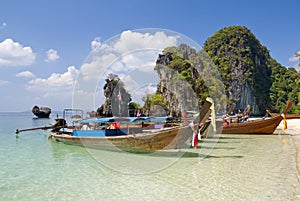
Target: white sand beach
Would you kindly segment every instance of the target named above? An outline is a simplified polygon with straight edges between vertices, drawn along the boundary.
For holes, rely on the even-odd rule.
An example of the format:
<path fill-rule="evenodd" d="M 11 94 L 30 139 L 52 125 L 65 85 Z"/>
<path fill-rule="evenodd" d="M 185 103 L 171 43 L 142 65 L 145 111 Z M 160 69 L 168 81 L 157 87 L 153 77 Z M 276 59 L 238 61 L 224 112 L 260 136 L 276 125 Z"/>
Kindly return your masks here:
<path fill-rule="evenodd" d="M 290 135 L 294 145 L 296 152 L 295 157 L 296 155 L 296 162 L 298 173 L 298 178 L 300 182 L 300 119 L 288 119 L 287 122 L 287 129 L 285 130 L 283 130 L 283 120 L 277 128 L 276 133 L 280 134 L 280 133 L 284 134 L 288 134 Z"/>
<path fill-rule="evenodd" d="M 280 124 L 277 129 L 277 130 L 282 131 L 287 134 L 291 134 L 291 135 L 295 136 L 299 135 L 300 137 L 300 119 L 288 119 L 287 122 L 287 129 L 283 131 L 283 120 Z"/>
<path fill-rule="evenodd" d="M 282 134 L 287 134 L 291 135 L 295 143 L 297 149 L 298 148 L 300 151 L 300 119 L 288 119 L 287 122 L 287 128 L 285 131 L 283 128 L 283 120 L 277 128 L 275 132 L 275 133 Z"/>

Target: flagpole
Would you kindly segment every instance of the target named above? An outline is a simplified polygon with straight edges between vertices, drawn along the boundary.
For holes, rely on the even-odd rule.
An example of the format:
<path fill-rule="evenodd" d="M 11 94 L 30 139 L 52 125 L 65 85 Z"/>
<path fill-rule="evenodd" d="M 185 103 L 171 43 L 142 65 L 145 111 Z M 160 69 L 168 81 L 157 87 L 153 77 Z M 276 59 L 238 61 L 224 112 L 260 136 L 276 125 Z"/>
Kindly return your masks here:
<path fill-rule="evenodd" d="M 119 90 L 119 94 L 118 92 L 117 98 L 119 102 L 119 116 L 121 116 L 121 97 L 120 88 Z"/>
<path fill-rule="evenodd" d="M 119 116 L 121 116 L 121 112 L 120 99 L 119 102 Z"/>

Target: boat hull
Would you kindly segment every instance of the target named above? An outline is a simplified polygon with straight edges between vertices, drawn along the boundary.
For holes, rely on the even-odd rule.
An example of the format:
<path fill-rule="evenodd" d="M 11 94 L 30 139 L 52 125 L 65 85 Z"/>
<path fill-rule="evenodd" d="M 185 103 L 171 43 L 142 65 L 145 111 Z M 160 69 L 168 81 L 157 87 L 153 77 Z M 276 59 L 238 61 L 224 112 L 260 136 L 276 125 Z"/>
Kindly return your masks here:
<path fill-rule="evenodd" d="M 191 128 L 187 126 L 178 127 L 172 128 L 162 129 L 158 131 L 151 131 L 143 133 L 118 136 L 74 136 L 67 134 L 56 132 L 51 132 L 50 136 L 57 141 L 62 142 L 67 144 L 83 146 L 89 148 L 101 149 L 108 150 L 114 150 L 137 151 L 151 151 L 156 150 L 171 149 L 186 148 L 190 146 L 190 142 L 193 136 Z"/>
<path fill-rule="evenodd" d="M 218 128 L 217 132 L 223 134 L 273 134 L 275 130 L 283 119 L 281 115 L 278 115 L 278 116 L 268 119 L 255 120 L 242 123 L 232 123 L 227 126 L 223 126 L 220 122 Z"/>

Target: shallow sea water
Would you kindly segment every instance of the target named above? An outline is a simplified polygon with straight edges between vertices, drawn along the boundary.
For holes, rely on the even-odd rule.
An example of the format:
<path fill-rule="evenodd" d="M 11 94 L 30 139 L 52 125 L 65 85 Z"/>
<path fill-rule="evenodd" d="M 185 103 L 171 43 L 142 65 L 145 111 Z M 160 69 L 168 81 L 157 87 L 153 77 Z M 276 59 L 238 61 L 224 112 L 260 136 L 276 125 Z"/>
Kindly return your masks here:
<path fill-rule="evenodd" d="M 274 135 L 223 135 L 203 140 L 197 149 L 180 150 L 183 152 L 164 153 L 151 155 L 147 154 L 138 154 L 92 150 L 81 147 L 62 144 L 48 139 L 49 131 L 30 131 L 15 135 L 15 129 L 43 126 L 54 123 L 54 119 L 33 119 L 31 113 L 0 113 L 0 200 L 273 200 L 300 200 L 299 165 L 298 154 L 295 150 L 300 147 L 291 139 L 298 136 L 289 136 L 279 129 Z"/>

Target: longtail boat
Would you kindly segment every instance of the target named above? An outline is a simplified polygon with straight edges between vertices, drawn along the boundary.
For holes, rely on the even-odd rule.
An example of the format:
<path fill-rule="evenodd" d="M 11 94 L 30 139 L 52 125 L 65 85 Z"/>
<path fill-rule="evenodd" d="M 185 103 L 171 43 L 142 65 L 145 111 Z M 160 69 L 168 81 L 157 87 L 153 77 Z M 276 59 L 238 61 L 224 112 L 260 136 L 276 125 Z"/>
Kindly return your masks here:
<path fill-rule="evenodd" d="M 271 118 L 265 118 L 256 120 L 246 121 L 242 123 L 231 123 L 227 124 L 227 125 L 222 122 L 217 122 L 217 133 L 224 134 L 273 134 L 275 130 L 283 119 L 284 119 L 286 114 L 293 104 L 290 102 L 288 102 L 286 106 L 286 109 L 280 114 Z"/>
<path fill-rule="evenodd" d="M 190 142 L 193 136 L 193 132 L 188 123 L 168 126 L 159 124 L 151 124 L 133 125 L 129 123 L 125 125 L 124 121 L 113 121 L 117 127 L 110 129 L 104 125 L 111 120 L 108 118 L 104 119 L 97 119 L 91 120 L 102 124 L 102 129 L 82 130 L 78 128 L 70 131 L 65 131 L 64 129 L 54 130 L 51 131 L 49 138 L 53 138 L 57 141 L 73 145 L 78 145 L 90 148 L 110 150 L 140 151 L 148 151 L 170 149 L 186 148 L 190 146 Z M 196 129 L 200 124 L 204 124 L 209 116 L 212 103 L 206 100 L 198 116 L 193 123 Z M 82 120 L 82 124 L 90 122 L 88 120 Z"/>

